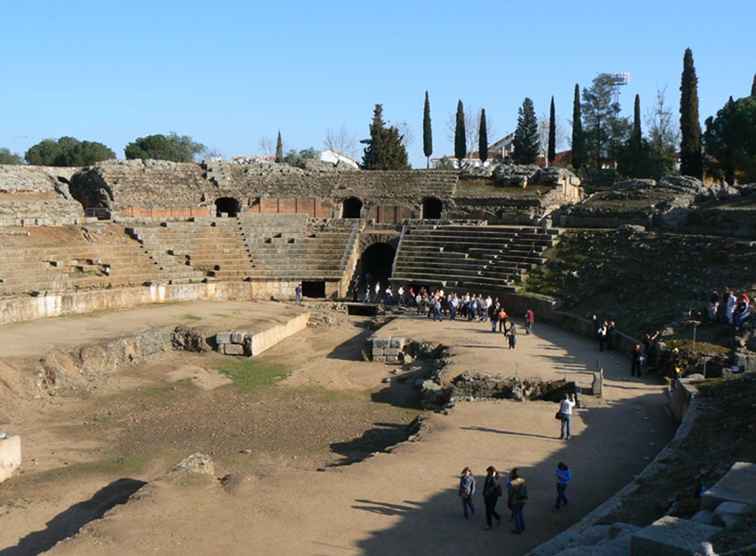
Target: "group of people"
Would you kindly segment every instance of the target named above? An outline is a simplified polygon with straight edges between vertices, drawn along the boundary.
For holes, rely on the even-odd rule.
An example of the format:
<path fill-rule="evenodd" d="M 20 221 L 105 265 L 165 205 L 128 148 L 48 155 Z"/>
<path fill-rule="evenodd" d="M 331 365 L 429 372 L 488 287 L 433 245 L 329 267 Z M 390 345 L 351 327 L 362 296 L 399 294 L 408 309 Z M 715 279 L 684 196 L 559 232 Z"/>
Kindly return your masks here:
<path fill-rule="evenodd" d="M 502 518 L 496 509 L 499 499 L 506 495 L 508 508 L 510 512 L 510 520 L 513 524 L 512 534 L 522 534 L 525 530 L 524 508 L 528 500 L 528 486 L 525 478 L 521 476 L 517 468 L 513 468 L 507 478 L 493 466 L 489 466 L 486 470 L 482 493 L 485 511 L 486 529 L 492 529 L 495 521 L 497 526 L 501 526 Z M 462 471 L 460 479 L 458 493 L 462 503 L 464 519 L 468 519 L 475 514 L 475 507 L 474 500 L 477 490 L 476 480 L 470 468 L 466 466 Z M 555 512 L 569 503 L 566 495 L 567 487 L 572 477 L 568 466 L 564 462 L 559 462 L 555 471 L 556 495 L 554 507 Z"/>
<path fill-rule="evenodd" d="M 736 333 L 740 331 L 747 322 L 751 321 L 753 312 L 752 301 L 747 293 L 742 293 L 738 296 L 732 289 L 727 289 L 721 293 L 716 291 L 712 292 L 707 306 L 706 315 L 707 319 L 711 322 L 718 322 L 727 324 L 733 327 Z"/>

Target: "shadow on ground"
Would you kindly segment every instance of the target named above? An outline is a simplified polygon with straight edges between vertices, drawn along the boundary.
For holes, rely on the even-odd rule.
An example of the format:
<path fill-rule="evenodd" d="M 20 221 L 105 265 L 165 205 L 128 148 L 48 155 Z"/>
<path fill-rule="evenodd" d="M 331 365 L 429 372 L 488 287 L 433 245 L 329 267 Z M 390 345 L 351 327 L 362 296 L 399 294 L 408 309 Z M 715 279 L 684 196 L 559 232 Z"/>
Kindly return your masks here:
<path fill-rule="evenodd" d="M 22 538 L 17 545 L 0 550 L 0 556 L 30 556 L 42 553 L 50 549 L 60 541 L 74 535 L 86 524 L 101 517 L 114 506 L 125 503 L 129 497 L 147 483 L 142 481 L 125 478 L 114 481 L 98 491 L 89 499 L 78 503 L 57 515 L 47 523 L 46 529 L 34 532 Z"/>

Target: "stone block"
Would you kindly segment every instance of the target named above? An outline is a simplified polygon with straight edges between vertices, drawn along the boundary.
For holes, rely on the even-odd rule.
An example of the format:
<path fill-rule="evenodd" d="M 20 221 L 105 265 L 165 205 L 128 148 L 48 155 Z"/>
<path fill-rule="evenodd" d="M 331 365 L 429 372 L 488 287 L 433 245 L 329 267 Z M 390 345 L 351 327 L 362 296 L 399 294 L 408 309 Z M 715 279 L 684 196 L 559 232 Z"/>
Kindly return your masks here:
<path fill-rule="evenodd" d="M 395 338 L 391 337 L 389 341 L 389 347 L 393 349 L 402 350 L 404 347 L 405 339 L 403 338 Z"/>
<path fill-rule="evenodd" d="M 736 462 L 724 477 L 719 480 L 714 486 L 708 489 L 702 494 L 701 508 L 712 511 L 721 503 L 729 501 L 745 504 L 752 510 L 756 510 L 756 464 L 747 462 Z"/>
<path fill-rule="evenodd" d="M 220 346 L 224 344 L 228 344 L 231 343 L 231 332 L 222 332 L 216 334 L 215 339 L 216 345 Z"/>
<path fill-rule="evenodd" d="M 721 528 L 690 520 L 681 519 L 671 516 L 664 516 L 656 521 L 651 525 L 633 534 L 631 540 L 631 556 L 689 556 L 694 553 L 701 543 L 708 540 L 722 530 Z"/>
<path fill-rule="evenodd" d="M 21 443 L 21 438 L 18 436 L 10 436 L 0 440 L 0 483 L 11 477 L 14 472 L 20 467 L 22 458 Z"/>
<path fill-rule="evenodd" d="M 390 343 L 390 339 L 388 338 L 374 338 L 373 340 L 372 338 L 372 343 L 373 349 L 384 349 L 388 348 Z"/>
<path fill-rule="evenodd" d="M 245 355 L 245 347 L 240 344 L 223 344 L 223 353 L 226 355 L 230 355 L 241 356 Z"/>
<path fill-rule="evenodd" d="M 746 504 L 735 502 L 723 502 L 713 512 L 716 522 L 728 528 L 736 527 L 745 521 L 745 520 L 750 513 L 750 508 Z"/>
<path fill-rule="evenodd" d="M 243 331 L 232 331 L 230 337 L 231 343 L 236 344 L 243 345 L 245 341 L 245 337 L 247 336 L 247 333 Z"/>

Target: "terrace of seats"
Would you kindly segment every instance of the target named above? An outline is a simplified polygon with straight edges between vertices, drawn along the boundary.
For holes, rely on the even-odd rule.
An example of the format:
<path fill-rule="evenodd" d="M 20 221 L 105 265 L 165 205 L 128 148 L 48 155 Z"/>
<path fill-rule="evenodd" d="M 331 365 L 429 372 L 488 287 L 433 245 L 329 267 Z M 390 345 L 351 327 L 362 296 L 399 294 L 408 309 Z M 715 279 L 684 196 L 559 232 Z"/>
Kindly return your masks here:
<path fill-rule="evenodd" d="M 3 228 L 0 237 L 0 295 L 8 296 L 93 288 L 105 288 L 143 285 L 149 282 L 166 279 L 166 274 L 141 246 L 126 235 L 123 227 L 115 224 L 94 224 L 82 227 L 74 226 L 18 228 Z"/>
<path fill-rule="evenodd" d="M 469 226 L 450 225 L 420 225 L 407 228 L 401 240 L 391 281 L 396 284 L 420 284 L 460 291 L 480 289 L 495 291 L 514 291 L 516 285 L 531 268 L 544 262 L 543 252 L 553 245 L 558 231 L 531 227 Z"/>

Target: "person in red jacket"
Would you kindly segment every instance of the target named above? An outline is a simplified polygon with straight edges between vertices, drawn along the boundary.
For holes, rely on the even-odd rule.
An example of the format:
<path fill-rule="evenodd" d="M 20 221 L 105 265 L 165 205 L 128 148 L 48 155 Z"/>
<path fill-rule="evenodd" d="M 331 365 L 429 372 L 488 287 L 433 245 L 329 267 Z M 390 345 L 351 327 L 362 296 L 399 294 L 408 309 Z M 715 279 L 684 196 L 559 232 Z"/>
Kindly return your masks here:
<path fill-rule="evenodd" d="M 534 312 L 530 307 L 526 312 L 525 318 L 526 324 L 526 335 L 528 335 L 534 330 L 535 316 Z"/>

